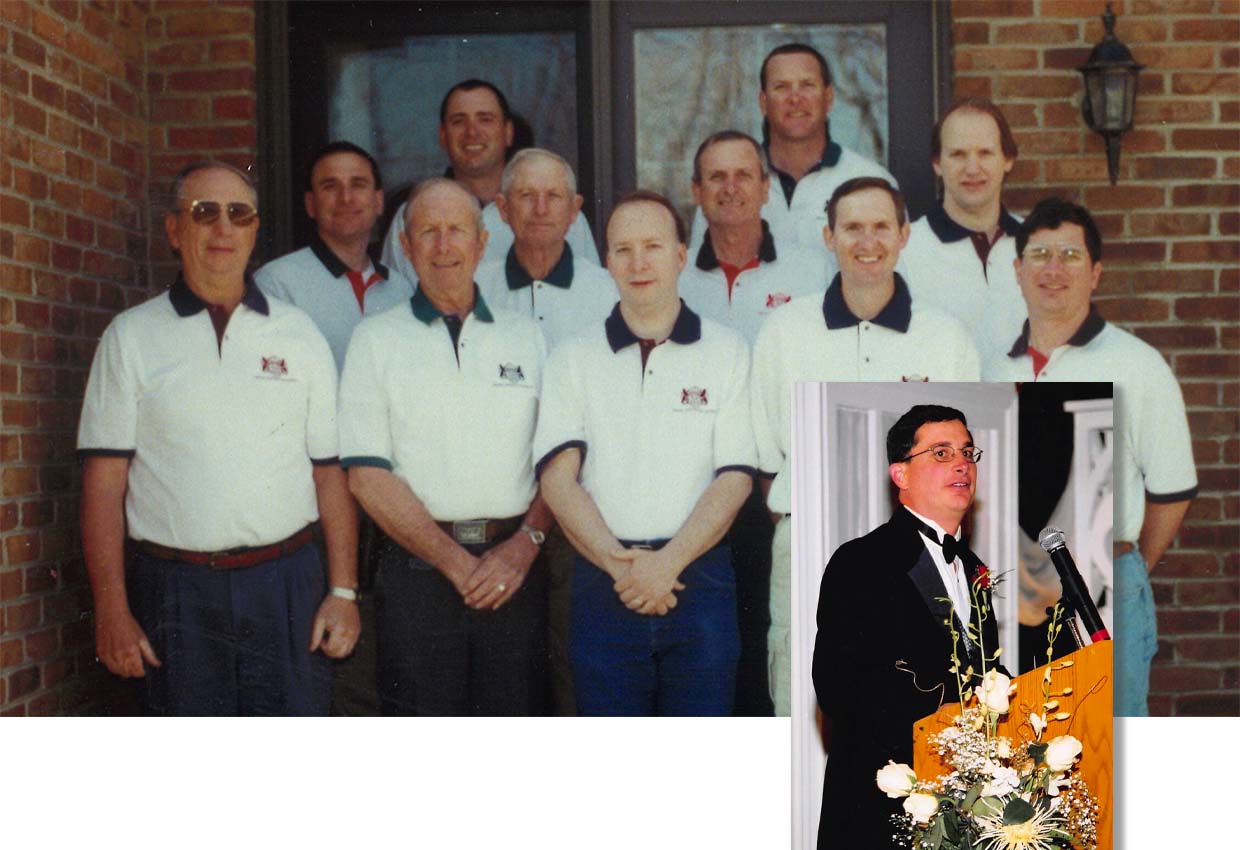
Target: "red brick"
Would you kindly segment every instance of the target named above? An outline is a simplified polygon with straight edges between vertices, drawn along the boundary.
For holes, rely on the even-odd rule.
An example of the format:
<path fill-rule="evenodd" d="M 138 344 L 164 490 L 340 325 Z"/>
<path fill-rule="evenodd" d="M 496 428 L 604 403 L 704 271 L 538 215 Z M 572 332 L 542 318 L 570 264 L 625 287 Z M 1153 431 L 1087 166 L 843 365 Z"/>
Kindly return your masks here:
<path fill-rule="evenodd" d="M 41 608 L 41 601 L 37 599 L 7 607 L 4 625 L 4 632 L 10 634 L 16 634 L 27 631 L 39 625 Z"/>
<path fill-rule="evenodd" d="M 205 40 L 193 40 L 168 43 L 150 51 L 148 55 L 148 61 L 151 65 L 158 66 L 183 68 L 187 66 L 199 65 L 204 62 L 208 45 Z"/>
<path fill-rule="evenodd" d="M 10 674 L 7 678 L 9 703 L 13 703 L 38 690 L 40 681 L 39 671 L 38 667 L 28 667 Z"/>
<path fill-rule="evenodd" d="M 1076 23 L 1024 22 L 1016 24 L 1005 24 L 996 26 L 995 41 L 1001 44 L 1059 44 L 1077 42 L 1081 31 Z"/>
<path fill-rule="evenodd" d="M 254 70 L 245 68 L 227 68 L 223 69 L 196 71 L 198 70 L 177 71 L 169 74 L 167 81 L 169 91 L 195 93 L 237 90 L 254 90 Z"/>
<path fill-rule="evenodd" d="M 13 62 L 5 58 L 0 58 L 0 82 L 11 94 L 24 95 L 29 92 L 29 73 Z"/>
<path fill-rule="evenodd" d="M 1158 567 L 1157 576 L 1161 578 L 1207 578 L 1219 575 L 1218 560 L 1215 555 L 1207 553 L 1185 553 L 1172 550 Z M 1203 612 L 1187 612 L 1175 610 L 1169 610 L 1159 613 L 1160 624 L 1166 617 L 1169 622 L 1181 622 L 1178 617 L 1195 624 L 1193 628 L 1183 627 L 1179 631 L 1200 631 L 1215 630 L 1205 628 L 1200 621 L 1203 617 L 1214 617 L 1210 620 L 1217 629 L 1217 617 Z"/>
<path fill-rule="evenodd" d="M 1077 95 L 1082 85 L 1080 79 L 1064 74 L 1006 74 L 998 79 L 997 97 L 1022 99 L 1033 98 L 1064 98 Z"/>
<path fill-rule="evenodd" d="M 955 45 L 972 44 L 989 44 L 989 25 L 985 22 L 973 22 L 963 23 L 955 22 L 952 27 L 952 40 Z"/>
<path fill-rule="evenodd" d="M 46 51 L 43 45 L 38 41 L 18 31 L 11 31 L 10 36 L 10 44 L 13 55 L 27 63 L 39 66 L 45 66 Z"/>
<path fill-rule="evenodd" d="M 1163 262 L 1166 257 L 1166 243 L 1162 241 L 1122 241 L 1114 240 L 1107 244 L 1107 255 L 1112 266 L 1125 266 L 1130 264 L 1148 262 Z"/>
<path fill-rule="evenodd" d="M 222 12 L 216 9 L 179 13 L 168 16 L 166 25 L 168 37 L 214 35 L 225 35 L 253 31 L 253 20 L 250 14 L 238 12 Z"/>
<path fill-rule="evenodd" d="M 1134 123 L 1139 126 L 1157 123 L 1212 123 L 1214 118 L 1213 106 L 1210 102 L 1179 99 L 1140 98 L 1136 103 L 1134 118 Z"/>
<path fill-rule="evenodd" d="M 1036 50 L 1029 48 L 1022 49 L 997 47 L 989 48 L 978 47 L 958 52 L 955 64 L 956 70 L 1034 70 L 1038 68 L 1038 54 Z"/>
<path fill-rule="evenodd" d="M 41 661 L 50 657 L 57 651 L 59 643 L 58 636 L 58 629 L 52 628 L 29 635 L 25 638 L 26 655 L 29 660 Z"/>
<path fill-rule="evenodd" d="M 1221 235 L 1235 235 L 1240 234 L 1240 213 L 1232 212 L 1220 212 L 1218 219 L 1218 230 Z"/>
<path fill-rule="evenodd" d="M 254 38 L 241 38 L 243 39 L 213 40 L 210 45 L 210 62 L 215 63 L 253 64 L 255 57 Z"/>
<path fill-rule="evenodd" d="M 1216 667 L 1178 665 L 1173 667 L 1160 666 L 1150 670 L 1150 689 L 1162 692 L 1174 692 L 1210 690 L 1217 690 L 1221 672 Z M 1162 626 L 1160 622 L 1158 631 L 1162 634 Z"/>
<path fill-rule="evenodd" d="M 1177 324 L 1170 326 L 1142 327 L 1133 329 L 1137 336 L 1161 351 L 1192 349 L 1213 348 L 1217 342 L 1216 330 L 1210 326 Z"/>
<path fill-rule="evenodd" d="M 1233 692 L 1204 695 L 1178 696 L 1175 701 L 1175 712 L 1177 716 L 1234 717 L 1240 714 L 1240 692 Z"/>
<path fill-rule="evenodd" d="M 1201 235 L 1210 234 L 1211 222 L 1209 213 L 1184 213 L 1164 212 L 1162 213 L 1139 213 L 1131 215 L 1129 219 L 1132 235 L 1137 236 L 1174 235 Z"/>
<path fill-rule="evenodd" d="M 1223 16 L 1214 16 L 1208 19 L 1194 20 L 1183 20 L 1177 21 L 1173 24 L 1172 35 L 1176 41 L 1216 41 L 1235 42 L 1240 40 L 1240 19 Z"/>
<path fill-rule="evenodd" d="M 14 122 L 16 126 L 24 128 L 41 135 L 46 133 L 46 124 L 47 114 L 43 107 L 20 98 L 12 98 L 12 113 Z"/>
<path fill-rule="evenodd" d="M 956 98 L 973 97 L 990 97 L 992 92 L 991 78 L 984 76 L 976 76 L 960 74 L 953 81 L 953 91 Z"/>
<path fill-rule="evenodd" d="M 1141 179 L 1163 179 L 1208 178 L 1216 175 L 1216 163 L 1214 159 L 1199 157 L 1167 157 L 1140 157 L 1135 160 L 1136 178 Z"/>
<path fill-rule="evenodd" d="M 1224 73 L 1203 73 L 1185 72 L 1173 74 L 1171 90 L 1177 94 L 1194 95 L 1209 94 L 1213 95 L 1226 94 L 1235 94 L 1240 92 L 1240 76 L 1234 72 Z"/>
<path fill-rule="evenodd" d="M 1173 145 L 1178 150 L 1212 150 L 1224 152 L 1230 152 L 1240 149 L 1240 130 L 1232 129 L 1178 129 L 1173 131 L 1172 136 Z"/>
<path fill-rule="evenodd" d="M 23 653 L 22 642 L 20 639 L 13 639 L 0 642 L 0 669 L 7 669 L 15 667 L 21 663 L 24 657 Z"/>
<path fill-rule="evenodd" d="M 37 100 L 56 109 L 63 109 L 65 104 L 65 90 L 63 86 L 37 74 L 31 76 L 30 85 L 31 95 Z"/>
<path fill-rule="evenodd" d="M 1021 156 L 1029 156 L 1039 154 L 1058 154 L 1062 153 L 1077 154 L 1081 153 L 1083 136 L 1080 132 L 1072 131 L 1053 131 L 1049 132 L 1027 131 L 1017 131 L 1015 135 Z"/>
<path fill-rule="evenodd" d="M 1233 263 L 1240 258 L 1240 241 L 1234 240 L 1204 241 L 1177 242 L 1173 245 L 1172 258 L 1174 262 L 1195 263 Z"/>
<path fill-rule="evenodd" d="M 1141 298 L 1124 298 L 1116 300 L 1110 300 L 1100 303 L 1099 308 L 1105 318 L 1114 321 L 1123 322 L 1146 321 L 1159 321 L 1167 319 L 1169 311 L 1167 303 L 1161 299 Z"/>
<path fill-rule="evenodd" d="M 954 0 L 951 6 L 952 20 L 977 17 L 984 18 L 1009 17 L 1029 17 L 1033 15 L 1033 0 Z"/>
<path fill-rule="evenodd" d="M 47 264 L 50 253 L 50 246 L 46 239 L 21 233 L 13 235 L 14 243 L 14 259 L 24 262 L 43 265 Z"/>
<path fill-rule="evenodd" d="M 24 228 L 30 226 L 30 207 L 27 201 L 12 195 L 1 195 L 0 200 L 0 223 Z"/>
<path fill-rule="evenodd" d="M 215 98 L 212 103 L 212 117 L 219 120 L 237 120 L 248 121 L 253 120 L 255 113 L 255 99 L 248 96 L 225 96 Z"/>
<path fill-rule="evenodd" d="M 1240 374 L 1240 355 L 1222 354 L 1181 354 L 1176 356 L 1175 370 L 1177 375 L 1184 377 L 1203 377 L 1214 376 L 1228 378 Z"/>
<path fill-rule="evenodd" d="M 31 5 L 22 3 L 0 3 L 0 18 L 8 21 L 23 29 L 29 29 L 31 26 Z"/>
<path fill-rule="evenodd" d="M 1165 188 L 1156 186 L 1121 185 L 1090 186 L 1085 188 L 1084 193 L 1085 205 L 1092 210 L 1128 210 L 1136 208 L 1154 208 L 1164 206 L 1166 195 Z"/>

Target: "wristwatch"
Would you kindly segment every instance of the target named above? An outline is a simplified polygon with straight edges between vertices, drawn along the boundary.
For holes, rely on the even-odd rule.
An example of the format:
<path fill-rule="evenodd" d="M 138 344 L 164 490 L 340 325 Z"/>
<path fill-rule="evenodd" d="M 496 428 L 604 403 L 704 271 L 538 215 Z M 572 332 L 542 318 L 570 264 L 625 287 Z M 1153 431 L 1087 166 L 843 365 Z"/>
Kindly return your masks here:
<path fill-rule="evenodd" d="M 520 531 L 526 534 L 536 547 L 541 547 L 547 538 L 544 532 L 528 524 L 523 523 L 520 527 Z"/>
<path fill-rule="evenodd" d="M 329 591 L 329 595 L 355 602 L 360 601 L 361 595 L 356 589 L 340 586 L 332 586 Z"/>

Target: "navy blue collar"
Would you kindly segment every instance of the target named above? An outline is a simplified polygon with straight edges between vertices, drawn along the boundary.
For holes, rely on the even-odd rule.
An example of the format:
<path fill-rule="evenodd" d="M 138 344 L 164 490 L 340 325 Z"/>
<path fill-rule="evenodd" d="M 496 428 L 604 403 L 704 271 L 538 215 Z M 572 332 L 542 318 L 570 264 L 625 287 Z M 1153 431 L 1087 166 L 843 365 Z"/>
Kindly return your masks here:
<path fill-rule="evenodd" d="M 1096 306 L 1091 302 L 1089 312 L 1086 318 L 1072 336 L 1067 340 L 1067 344 L 1079 347 L 1087 345 L 1101 333 L 1107 323 L 1097 310 Z M 1029 351 L 1030 322 L 1027 318 L 1023 325 L 1022 330 L 1009 351 L 1007 356 L 1014 358 L 1024 356 Z M 1051 352 L 1044 352 L 1047 356 Z"/>
<path fill-rule="evenodd" d="M 704 271 L 711 271 L 720 267 L 711 239 L 709 228 L 705 235 L 695 262 L 696 267 Z M 763 263 L 771 263 L 776 261 L 776 252 L 774 240 L 768 224 L 765 220 L 761 220 L 762 235 L 758 252 L 758 260 Z"/>
<path fill-rule="evenodd" d="M 951 218 L 941 203 L 926 213 L 926 220 L 935 236 L 943 243 L 954 243 L 971 237 L 973 232 L 964 227 Z M 1015 236 L 1020 224 L 1002 205 L 998 222 L 1001 231 L 1011 237 Z"/>
<path fill-rule="evenodd" d="M 828 122 L 827 131 L 827 141 L 822 158 L 807 171 L 805 175 L 836 166 L 842 154 L 842 149 L 840 145 L 830 139 Z M 786 202 L 789 206 L 799 180 L 771 164 L 770 169 L 777 177 Z M 762 143 L 770 163 L 769 137 Z"/>
<path fill-rule="evenodd" d="M 444 314 L 433 304 L 420 285 L 418 284 L 411 299 L 411 307 L 413 315 L 424 324 L 429 325 L 436 319 L 444 318 Z M 472 313 L 481 321 L 490 323 L 494 321 L 493 316 L 485 302 L 476 284 L 474 288 L 474 302 Z"/>
<path fill-rule="evenodd" d="M 344 276 L 349 269 L 320 237 L 317 231 L 312 235 L 309 247 L 318 259 L 332 276 L 336 278 Z M 376 271 L 382 279 L 387 280 L 390 273 L 388 268 L 371 256 L 371 261 Z"/>
<path fill-rule="evenodd" d="M 178 316 L 182 318 L 186 318 L 196 314 L 207 308 L 208 304 L 192 291 L 184 278 L 182 273 L 178 272 L 177 278 L 169 290 L 169 299 Z M 243 296 L 240 302 L 252 310 L 263 315 L 269 315 L 269 306 L 266 298 L 256 285 L 250 273 L 246 272 L 244 276 L 245 286 Z"/>
<path fill-rule="evenodd" d="M 890 300 L 870 322 L 901 333 L 907 332 L 911 321 L 911 297 L 907 285 L 899 274 L 894 273 L 894 291 Z M 847 305 L 843 296 L 841 275 L 837 272 L 824 296 L 823 303 L 824 319 L 829 330 L 836 330 L 859 325 L 862 320 L 853 314 Z"/>
<path fill-rule="evenodd" d="M 701 318 L 683 303 L 682 299 L 679 313 L 675 321 L 668 339 L 679 344 L 686 345 L 696 342 L 701 338 Z M 621 313 L 618 302 L 605 322 L 606 337 L 613 353 L 618 352 L 627 346 L 639 343 L 639 339 L 628 326 Z"/>
<path fill-rule="evenodd" d="M 562 256 L 542 281 L 563 289 L 568 289 L 572 284 L 574 273 L 574 262 L 571 246 L 564 241 Z M 522 267 L 517 258 L 514 245 L 509 249 L 505 265 L 505 273 L 508 289 L 513 291 L 532 286 L 534 281 L 530 274 Z"/>

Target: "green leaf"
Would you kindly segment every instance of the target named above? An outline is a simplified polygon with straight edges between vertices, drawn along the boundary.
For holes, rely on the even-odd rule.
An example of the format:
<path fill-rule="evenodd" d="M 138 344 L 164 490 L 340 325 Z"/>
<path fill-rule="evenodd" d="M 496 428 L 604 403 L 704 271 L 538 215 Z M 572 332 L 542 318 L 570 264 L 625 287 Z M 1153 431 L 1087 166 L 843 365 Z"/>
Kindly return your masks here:
<path fill-rule="evenodd" d="M 922 841 L 922 846 L 930 848 L 930 850 L 938 850 L 945 837 L 942 818 L 940 817 L 934 820 L 930 827 L 924 835 Z"/>
<path fill-rule="evenodd" d="M 978 799 L 973 805 L 971 809 L 971 813 L 976 816 L 991 816 L 999 814 L 1003 811 L 1003 806 L 1002 801 L 999 797 L 993 796 L 985 796 Z"/>
<path fill-rule="evenodd" d="M 974 806 L 981 794 L 981 785 L 973 785 L 967 792 L 962 804 L 962 808 L 967 811 L 972 811 Z"/>
<path fill-rule="evenodd" d="M 1048 747 L 1048 742 L 1033 742 L 1028 745 L 1028 750 L 1030 757 L 1034 760 L 1035 764 L 1042 764 Z"/>
<path fill-rule="evenodd" d="M 1003 809 L 1003 825 L 1014 825 L 1026 823 L 1035 816 L 1035 810 L 1028 802 L 1018 797 L 1013 797 Z"/>
<path fill-rule="evenodd" d="M 940 817 L 940 821 L 943 825 L 945 837 L 954 845 L 958 843 L 961 833 L 958 814 L 954 807 L 942 811 Z"/>

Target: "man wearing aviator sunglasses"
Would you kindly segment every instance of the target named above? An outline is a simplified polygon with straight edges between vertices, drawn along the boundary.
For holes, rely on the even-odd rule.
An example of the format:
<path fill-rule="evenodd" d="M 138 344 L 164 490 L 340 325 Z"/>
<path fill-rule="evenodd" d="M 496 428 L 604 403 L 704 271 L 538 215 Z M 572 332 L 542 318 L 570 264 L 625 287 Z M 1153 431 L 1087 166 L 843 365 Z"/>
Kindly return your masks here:
<path fill-rule="evenodd" d="M 337 456 L 336 371 L 326 341 L 302 311 L 262 295 L 246 271 L 258 231 L 257 198 L 245 174 L 223 163 L 188 166 L 176 179 L 174 207 L 165 215 L 165 230 L 182 270 L 169 291 L 117 316 L 99 342 L 84 401 L 77 446 L 83 460 L 82 519 L 83 551 L 95 598 L 96 645 L 99 659 L 116 675 L 142 679 L 141 702 L 148 713 L 181 715 L 326 714 L 331 682 L 328 660 L 350 654 L 359 631 L 356 604 L 356 515 Z M 321 518 L 327 553 L 325 569 L 312 526 Z"/>
<path fill-rule="evenodd" d="M 896 422 L 887 435 L 888 475 L 898 490 L 899 505 L 888 522 L 863 537 L 843 544 L 832 556 L 823 574 L 817 618 L 819 628 L 813 660 L 813 679 L 820 705 L 831 726 L 818 848 L 892 848 L 890 816 L 897 806 L 873 784 L 874 773 L 889 760 L 912 763 L 912 724 L 935 710 L 957 686 L 948 671 L 954 648 L 962 669 L 982 670 L 979 644 L 966 637 L 966 623 L 979 621 L 972 594 L 989 607 L 989 588 L 981 586 L 982 565 L 959 537 L 961 524 L 973 501 L 981 450 L 975 447 L 962 411 L 938 405 L 915 405 Z M 999 644 L 993 614 L 982 622 L 983 645 L 989 653 Z"/>
<path fill-rule="evenodd" d="M 1102 274 L 1102 240 L 1094 220 L 1086 208 L 1057 198 L 1040 201 L 1018 230 L 1015 269 L 1030 318 L 1006 355 L 984 364 L 984 379 L 994 381 L 1113 381 L 1115 394 L 1114 491 L 1114 547 L 1116 716 L 1147 715 L 1149 665 L 1157 649 L 1156 617 L 1148 571 L 1158 563 L 1176 535 L 1197 488 L 1191 441 L 1182 393 L 1174 375 L 1158 351 L 1145 342 L 1105 321 L 1090 300 Z"/>

